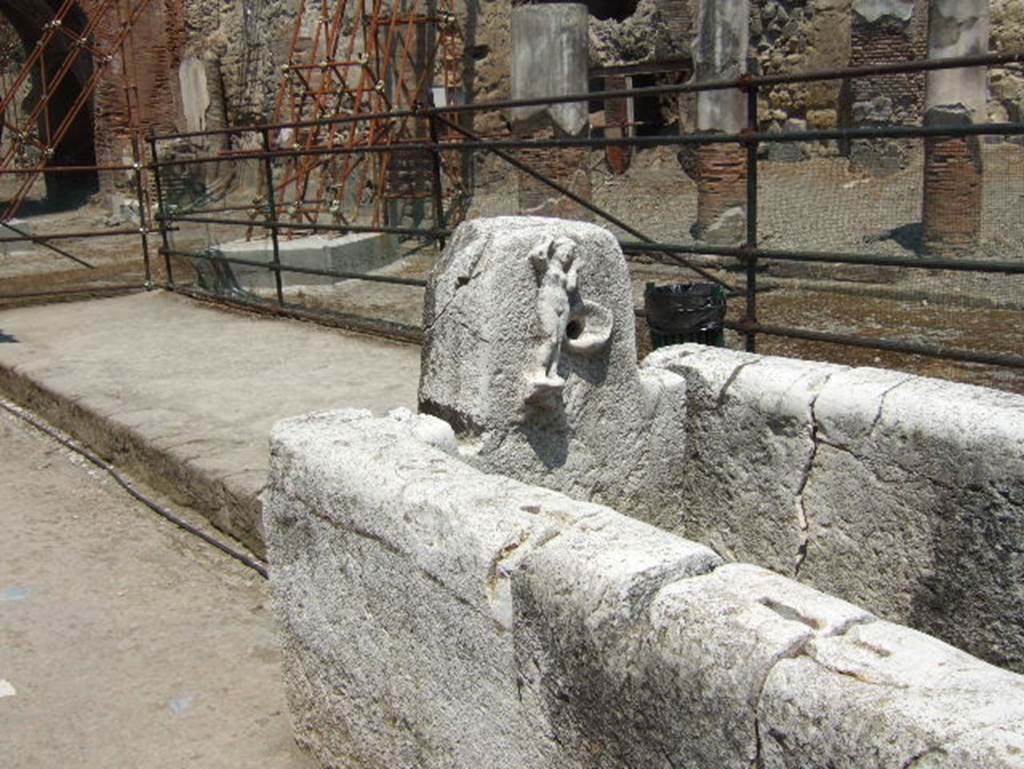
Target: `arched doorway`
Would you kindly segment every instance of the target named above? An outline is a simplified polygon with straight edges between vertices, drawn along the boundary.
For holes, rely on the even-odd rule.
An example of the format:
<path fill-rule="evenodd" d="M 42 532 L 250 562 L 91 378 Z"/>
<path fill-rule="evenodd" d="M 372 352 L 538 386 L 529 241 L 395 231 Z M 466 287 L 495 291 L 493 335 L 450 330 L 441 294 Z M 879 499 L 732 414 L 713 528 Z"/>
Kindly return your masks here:
<path fill-rule="evenodd" d="M 78 3 L 58 0 L 7 0 L 0 4 L 0 13 L 20 38 L 26 60 L 46 38 L 39 60 L 28 72 L 27 84 L 28 92 L 24 105 L 14 103 L 22 98 L 22 93 L 2 95 L 8 106 L 4 118 L 4 130 L 11 142 L 18 144 L 18 137 L 9 134 L 24 131 L 29 138 L 23 143 L 27 164 L 51 167 L 84 167 L 82 172 L 45 173 L 46 208 L 61 209 L 78 205 L 100 188 L 96 166 L 95 131 L 91 103 L 75 111 L 74 106 L 93 73 L 94 61 L 86 43 L 87 17 Z M 62 136 L 56 135 L 66 120 L 68 124 Z M 11 152 L 11 143 L 4 142 L 4 154 Z M 52 26 L 59 17 L 60 29 L 55 31 Z M 11 118 L 19 112 L 21 120 Z"/>

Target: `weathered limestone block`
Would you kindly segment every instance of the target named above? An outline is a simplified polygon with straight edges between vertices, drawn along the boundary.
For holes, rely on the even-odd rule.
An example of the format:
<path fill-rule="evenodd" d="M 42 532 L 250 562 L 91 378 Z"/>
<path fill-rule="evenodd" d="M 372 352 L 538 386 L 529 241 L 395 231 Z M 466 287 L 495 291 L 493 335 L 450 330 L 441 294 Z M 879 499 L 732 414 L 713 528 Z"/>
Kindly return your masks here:
<path fill-rule="evenodd" d="M 972 653 L 1021 671 L 1024 665 L 1024 507 L 1024 397 L 981 388 L 872 370 L 852 370 L 831 378 L 816 403 L 818 452 L 805 494 L 810 528 L 808 554 L 801 574 L 818 587 L 859 600 L 888 617 L 937 635 Z"/>
<path fill-rule="evenodd" d="M 273 431 L 271 476 L 264 508 L 273 595 L 284 638 L 285 680 L 297 736 L 325 767 L 448 769 L 505 767 L 634 769 L 639 766 L 685 766 L 695 769 L 826 767 L 1020 767 L 1019 747 L 1024 739 L 1024 681 L 914 632 L 875 620 L 868 612 L 760 568 L 722 562 L 711 550 L 604 508 L 473 469 L 459 459 L 455 435 L 443 421 L 402 411 L 380 420 L 358 411 L 342 411 L 283 421 Z"/>
<path fill-rule="evenodd" d="M 687 378 L 687 460 L 675 468 L 669 483 L 680 483 L 687 503 L 681 509 L 676 532 L 709 544 L 728 559 L 753 561 L 787 575 L 798 575 L 807 550 L 808 524 L 803 496 L 816 449 L 813 417 L 815 401 L 829 377 L 843 370 L 841 366 L 739 353 L 723 349 L 691 346 L 663 348 L 644 359 L 644 370 L 668 370 Z"/>
<path fill-rule="evenodd" d="M 685 407 L 684 380 L 666 371 L 639 372 L 636 363 L 635 330 L 630 282 L 625 260 L 612 234 L 594 225 L 541 218 L 499 218 L 470 221 L 459 227 L 431 276 L 425 304 L 423 357 L 419 399 L 421 410 L 449 421 L 460 436 L 462 456 L 479 468 L 563 491 L 573 496 L 607 504 L 652 521 L 674 525 L 679 503 L 677 492 L 661 480 L 683 458 L 682 430 Z"/>
<path fill-rule="evenodd" d="M 392 767 L 549 767 L 543 740 L 531 732 L 520 708 L 511 635 L 509 574 L 525 552 L 569 525 L 601 509 L 501 478 L 486 478 L 417 435 L 452 448 L 451 431 L 430 416 L 371 420 L 367 412 L 341 411 L 278 423 L 272 437 L 272 470 L 264 513 L 275 603 L 282 628 L 286 686 L 298 740 L 326 766 Z"/>
<path fill-rule="evenodd" d="M 763 742 L 762 760 L 766 769 L 800 766 L 827 766 L 836 769 L 879 769 L 891 767 L 961 769 L 1005 769 L 1024 766 L 1024 681 L 925 635 L 884 621 L 855 626 L 842 636 L 813 638 L 800 656 L 780 661 L 768 676 L 757 713 Z"/>
<path fill-rule="evenodd" d="M 544 716 L 543 726 L 568 753 L 595 757 L 601 766 L 681 766 L 723 769 L 751 766 L 758 751 L 755 713 L 763 682 L 776 661 L 795 654 L 815 635 L 840 633 L 852 624 L 871 620 L 867 612 L 755 567 L 729 564 L 703 576 L 684 561 L 634 555 L 644 540 L 614 541 L 588 530 L 597 519 L 590 520 L 530 555 L 513 578 L 517 618 L 517 646 L 521 667 L 534 673 L 526 678 L 524 701 L 536 700 L 536 707 Z"/>
<path fill-rule="evenodd" d="M 910 624 L 993 662 L 1024 671 L 1024 499 L 1024 397 L 894 372 L 781 359 L 689 346 L 661 349 L 647 358 L 644 367 L 667 369 L 687 378 L 689 458 L 667 481 L 681 485 L 692 504 L 682 505 L 679 533 L 710 545 L 726 557 L 762 564 L 864 605 L 888 619 Z"/>
<path fill-rule="evenodd" d="M 719 562 L 713 552 L 607 510 L 498 476 L 486 476 L 454 458 L 454 438 L 449 427 L 435 418 L 398 412 L 388 419 L 370 419 L 368 412 L 340 411 L 281 422 L 273 432 L 271 478 L 264 509 L 274 597 L 284 640 L 285 680 L 298 738 L 326 766 L 393 767 L 516 767 L 589 766 L 586 756 L 573 757 L 536 726 L 539 720 L 522 691 L 528 672 L 517 669 L 510 579 L 530 552 L 587 521 L 584 532 L 607 550 L 596 562 L 622 578 L 622 586 L 605 597 L 608 612 L 619 612 L 619 603 L 642 591 L 646 576 L 664 581 L 706 571 Z"/>

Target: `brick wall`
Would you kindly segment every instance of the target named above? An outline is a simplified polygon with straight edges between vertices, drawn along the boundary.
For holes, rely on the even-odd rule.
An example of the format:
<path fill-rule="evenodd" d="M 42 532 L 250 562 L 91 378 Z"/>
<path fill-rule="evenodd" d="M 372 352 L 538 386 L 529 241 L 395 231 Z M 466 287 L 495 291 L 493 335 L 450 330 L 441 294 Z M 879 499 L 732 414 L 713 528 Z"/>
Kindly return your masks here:
<path fill-rule="evenodd" d="M 114 59 L 107 67 L 95 91 L 93 104 L 97 160 L 99 164 L 120 164 L 131 157 L 131 128 L 133 122 L 146 130 L 152 128 L 160 132 L 174 131 L 178 123 L 177 73 L 185 37 L 182 0 L 151 0 L 135 23 L 122 51 L 118 48 Z M 95 37 L 99 48 L 108 49 L 113 45 L 119 30 L 119 15 L 110 8 L 97 26 Z M 123 173 L 100 173 L 101 192 L 108 194 L 130 183 L 131 177 Z M 96 0 L 83 0 L 82 6 L 87 15 L 94 12 L 102 5 Z M 122 1 L 122 8 L 127 9 L 128 3 Z M 126 85 L 133 87 L 126 94 Z"/>
<path fill-rule="evenodd" d="M 867 24 L 855 14 L 851 30 L 852 43 L 850 65 L 854 67 L 927 58 L 928 0 L 916 0 L 912 19 L 902 28 L 894 24 Z M 924 73 L 885 75 L 853 80 L 851 87 L 853 102 L 871 101 L 880 95 L 893 101 L 894 122 L 905 124 L 919 123 L 923 107 L 925 79 Z"/>
<path fill-rule="evenodd" d="M 514 152 L 516 157 L 534 170 L 567 188 L 584 199 L 591 198 L 591 183 L 588 164 L 590 152 L 585 148 L 542 148 L 530 150 L 519 150 Z M 579 204 L 560 194 L 549 186 L 525 173 L 518 172 L 518 213 L 525 215 L 536 215 L 578 219 L 586 217 L 586 211 Z M 564 136 L 551 127 L 536 127 L 531 130 L 518 132 L 517 137 L 527 140 L 554 139 Z"/>
<path fill-rule="evenodd" d="M 925 85 L 925 73 L 912 73 L 873 76 L 853 79 L 845 93 L 850 103 L 841 107 L 849 122 L 859 126 L 882 125 L 920 125 L 923 112 Z M 855 67 L 927 58 L 928 0 L 915 0 L 913 14 L 909 22 L 902 24 L 889 19 L 869 24 L 854 13 L 851 27 L 851 47 L 850 66 Z M 918 142 L 913 140 L 891 140 L 852 141 L 849 151 L 852 162 L 859 167 L 879 173 L 891 173 L 907 167 Z"/>

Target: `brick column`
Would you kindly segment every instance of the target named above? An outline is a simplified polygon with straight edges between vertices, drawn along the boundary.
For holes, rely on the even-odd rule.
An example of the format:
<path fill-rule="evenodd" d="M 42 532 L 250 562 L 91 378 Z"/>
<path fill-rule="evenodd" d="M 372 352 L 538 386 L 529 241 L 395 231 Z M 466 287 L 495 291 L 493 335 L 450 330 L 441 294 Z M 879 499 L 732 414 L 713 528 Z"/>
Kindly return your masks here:
<path fill-rule="evenodd" d="M 523 99 L 585 93 L 588 87 L 588 10 L 583 4 L 552 3 L 536 5 L 515 5 L 512 12 L 512 95 L 514 99 Z M 589 136 L 589 108 L 586 102 L 517 108 L 512 110 L 513 130 L 517 138 L 540 139 Z M 536 171 L 568 188 L 583 198 L 590 198 L 589 153 L 585 148 L 548 149 L 515 152 L 517 156 Z M 528 174 L 518 173 L 518 212 L 523 214 L 579 218 L 586 212 L 580 206 Z"/>
<path fill-rule="evenodd" d="M 719 244 L 735 244 L 743 241 L 746 224 L 745 188 L 747 170 L 744 150 L 737 144 L 703 145 L 699 150 L 698 185 L 698 216 L 694 231 L 696 238 Z M 701 0 L 698 21 L 698 33 L 693 50 L 697 82 L 739 77 L 745 71 L 749 36 L 750 0 Z M 746 125 L 746 97 L 739 89 L 700 92 L 697 98 L 698 132 L 739 133 Z"/>
<path fill-rule="evenodd" d="M 977 246 L 980 229 L 982 208 L 982 168 L 978 138 L 942 138 L 926 139 L 925 148 L 925 159 L 923 211 L 922 215 L 925 249 L 931 253 L 951 255 L 970 252 Z"/>
<path fill-rule="evenodd" d="M 971 254 L 977 248 L 980 236 L 983 198 L 983 169 L 979 137 L 938 137 L 925 142 L 925 168 L 922 217 L 926 252 L 943 255 Z M 965 126 L 984 121 L 986 114 L 986 71 L 984 67 L 929 72 L 927 83 L 925 123 L 931 126 Z M 929 23 L 929 58 L 937 58 L 983 54 L 988 51 L 989 20 L 987 0 L 932 0 Z"/>
<path fill-rule="evenodd" d="M 629 118 L 629 98 L 611 98 L 606 100 L 604 104 L 605 120 L 605 137 L 610 138 L 619 138 L 632 135 L 632 128 L 627 125 Z M 606 151 L 606 158 L 613 175 L 623 175 L 629 168 L 632 156 L 632 148 L 627 146 L 607 146 Z M 609 76 L 604 79 L 604 88 L 609 91 L 616 90 L 624 90 L 629 88 L 630 79 L 624 76 Z"/>
<path fill-rule="evenodd" d="M 742 240 L 745 226 L 747 169 L 745 148 L 737 144 L 712 144 L 701 146 L 698 154 L 699 162 L 697 230 L 701 237 L 715 239 L 715 233 L 721 230 L 725 240 Z"/>

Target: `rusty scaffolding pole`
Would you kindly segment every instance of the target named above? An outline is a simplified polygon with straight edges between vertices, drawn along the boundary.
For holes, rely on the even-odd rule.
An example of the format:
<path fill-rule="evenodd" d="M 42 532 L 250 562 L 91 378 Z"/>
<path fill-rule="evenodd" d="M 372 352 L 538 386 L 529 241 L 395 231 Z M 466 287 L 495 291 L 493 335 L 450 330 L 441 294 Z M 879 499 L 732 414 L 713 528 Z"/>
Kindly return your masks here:
<path fill-rule="evenodd" d="M 5 132 L 11 132 L 11 143 L 0 154 L 0 176 L 13 175 L 18 176 L 18 187 L 0 217 L 0 221 L 8 221 L 17 215 L 38 178 L 44 173 L 123 170 L 123 166 L 98 164 L 90 166 L 56 166 L 51 162 L 74 123 L 84 110 L 91 109 L 94 92 L 113 64 L 119 63 L 123 80 L 124 113 L 130 141 L 136 148 L 141 140 L 141 122 L 136 85 L 130 77 L 128 44 L 134 26 L 149 5 L 150 0 L 99 0 L 82 28 L 76 29 L 66 24 L 75 0 L 65 0 L 42 29 L 40 37 L 14 79 L 8 86 L 0 99 L 0 114 Z M 55 126 L 52 119 L 52 102 L 59 89 L 83 57 L 88 57 L 92 64 L 91 72 L 80 88 L 74 101 Z M 41 89 L 39 98 L 26 114 L 17 114 L 13 108 L 18 92 L 37 70 Z M 57 46 L 58 41 L 67 45 L 67 50 L 61 55 Z M 137 162 L 125 170 L 141 171 Z M 56 53 L 53 60 L 47 56 Z"/>
<path fill-rule="evenodd" d="M 443 205 L 422 180 L 435 170 L 445 178 L 449 199 L 463 195 L 462 161 L 457 153 L 437 157 L 430 150 L 331 155 L 328 150 L 386 146 L 422 140 L 426 144 L 438 132 L 428 111 L 409 115 L 434 104 L 435 93 L 450 101 L 462 98 L 462 35 L 450 0 L 302 0 L 293 31 L 290 52 L 275 104 L 275 124 L 307 123 L 340 117 L 368 118 L 359 122 L 286 128 L 274 132 L 270 139 L 272 148 L 309 152 L 286 160 L 273 182 L 274 191 L 256 204 L 259 209 L 266 200 L 274 199 L 273 219 L 291 222 L 297 231 L 327 215 L 338 225 L 368 220 L 374 224 L 395 224 L 407 217 L 402 205 L 433 206 L 436 220 Z"/>

